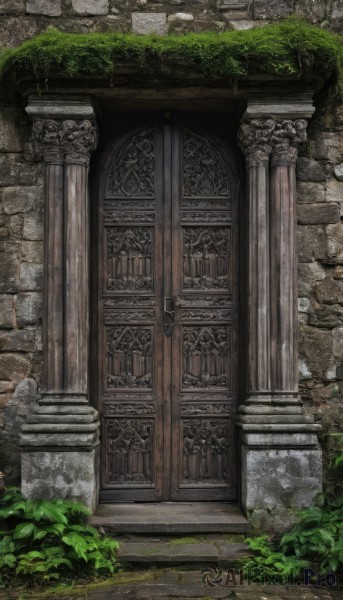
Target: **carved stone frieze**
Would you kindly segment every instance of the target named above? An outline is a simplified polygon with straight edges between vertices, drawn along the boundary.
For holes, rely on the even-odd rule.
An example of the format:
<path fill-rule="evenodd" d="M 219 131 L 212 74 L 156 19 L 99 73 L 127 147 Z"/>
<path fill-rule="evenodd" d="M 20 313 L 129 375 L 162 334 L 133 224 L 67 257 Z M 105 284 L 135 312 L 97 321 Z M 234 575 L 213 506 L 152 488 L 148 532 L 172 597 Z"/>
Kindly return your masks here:
<path fill-rule="evenodd" d="M 105 309 L 109 308 L 124 307 L 126 308 L 130 306 L 134 306 L 135 307 L 140 306 L 144 307 L 149 306 L 155 306 L 155 298 L 152 296 L 141 296 L 137 295 L 133 296 L 126 296 L 118 296 L 109 298 L 105 298 L 104 303 L 104 307 Z"/>
<path fill-rule="evenodd" d="M 119 419 L 108 420 L 106 431 L 107 444 L 106 448 L 107 460 L 107 469 L 106 478 L 108 483 L 125 484 L 125 486 L 132 484 L 143 483 L 152 483 L 152 458 L 154 427 L 154 419 Z"/>
<path fill-rule="evenodd" d="M 180 296 L 181 308 L 196 307 L 220 307 L 227 307 L 230 303 L 231 297 L 226 295 L 225 296 L 219 295 L 214 296 L 208 295 L 188 295 L 185 294 Z"/>
<path fill-rule="evenodd" d="M 104 205 L 103 205 L 105 216 L 107 211 L 114 211 L 131 210 L 129 211 L 138 210 L 138 211 L 153 210 L 155 207 L 155 200 L 138 199 L 134 200 L 128 197 L 128 198 L 117 200 L 119 199 L 110 199 L 104 200 Z"/>
<path fill-rule="evenodd" d="M 211 320 L 218 321 L 231 321 L 231 311 L 219 310 L 204 310 L 199 309 L 195 310 L 182 310 L 181 315 L 181 320 L 184 321 L 213 321 Z"/>
<path fill-rule="evenodd" d="M 88 165 L 91 153 L 95 150 L 97 143 L 97 133 L 95 125 L 89 120 L 65 120 L 35 119 L 33 126 L 33 139 L 35 151 L 38 156 L 42 156 L 43 160 L 48 163 L 65 160 L 65 162 Z"/>
<path fill-rule="evenodd" d="M 198 212 L 182 211 L 181 216 L 181 221 L 192 222 L 196 221 L 199 223 L 221 223 L 230 222 L 232 218 L 231 212 L 226 211 L 216 212 L 213 211 L 209 212 L 208 211 Z"/>
<path fill-rule="evenodd" d="M 154 223 L 155 219 L 155 214 L 151 212 L 129 212 L 111 210 L 104 213 L 104 224 L 119 223 Z"/>

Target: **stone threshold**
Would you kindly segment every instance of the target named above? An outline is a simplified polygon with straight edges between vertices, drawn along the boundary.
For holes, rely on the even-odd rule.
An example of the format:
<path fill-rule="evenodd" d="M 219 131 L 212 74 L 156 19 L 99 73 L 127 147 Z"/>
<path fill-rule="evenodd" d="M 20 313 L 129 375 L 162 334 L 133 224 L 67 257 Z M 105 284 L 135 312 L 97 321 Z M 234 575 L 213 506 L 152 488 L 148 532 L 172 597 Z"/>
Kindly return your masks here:
<path fill-rule="evenodd" d="M 90 519 L 90 525 L 99 526 L 117 533 L 130 533 L 153 534 L 157 533 L 170 534 L 213 533 L 248 533 L 251 527 L 237 504 L 220 502 L 140 503 L 118 503 L 100 504 L 96 512 Z"/>

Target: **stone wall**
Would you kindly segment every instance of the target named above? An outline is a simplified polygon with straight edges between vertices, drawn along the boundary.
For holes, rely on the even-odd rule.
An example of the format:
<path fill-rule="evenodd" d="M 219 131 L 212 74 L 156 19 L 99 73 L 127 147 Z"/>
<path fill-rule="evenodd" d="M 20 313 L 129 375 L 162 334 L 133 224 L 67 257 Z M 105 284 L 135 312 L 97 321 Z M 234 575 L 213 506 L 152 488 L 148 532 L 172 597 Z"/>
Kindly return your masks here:
<path fill-rule="evenodd" d="M 42 369 L 41 336 L 42 302 L 42 210 L 43 183 L 41 164 L 32 161 L 29 145 L 30 125 L 21 107 L 0 106 L 0 425 L 1 439 L 0 464 L 10 482 L 18 482 L 20 474 L 18 439 L 21 424 L 30 407 L 37 400 Z M 330 427 L 343 428 L 342 406 L 343 368 L 343 107 L 331 106 L 323 119 L 315 118 L 309 132 L 309 142 L 299 159 L 298 178 L 299 256 L 300 383 L 303 400 L 309 409 L 328 422 Z M 338 30 L 343 27 L 343 0 L 168 0 L 161 2 L 150 0 L 0 0 L 0 45 L 14 46 L 52 25 L 66 32 L 89 32 L 104 31 L 150 33 L 217 31 L 257 27 L 296 11 L 312 22 Z"/>

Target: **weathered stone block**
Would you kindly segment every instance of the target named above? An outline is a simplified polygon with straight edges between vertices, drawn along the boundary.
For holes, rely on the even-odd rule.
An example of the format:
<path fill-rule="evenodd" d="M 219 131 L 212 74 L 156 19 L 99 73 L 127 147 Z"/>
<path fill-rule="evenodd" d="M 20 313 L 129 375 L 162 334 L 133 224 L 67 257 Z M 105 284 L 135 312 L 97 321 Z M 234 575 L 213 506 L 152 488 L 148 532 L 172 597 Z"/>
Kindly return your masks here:
<path fill-rule="evenodd" d="M 107 15 L 109 8 L 109 4 L 108 0 L 72 0 L 72 8 L 74 13 L 78 15 L 86 15 L 90 16 L 103 15 Z"/>
<path fill-rule="evenodd" d="M 249 511 L 248 517 L 251 527 L 259 531 L 276 532 L 279 534 L 289 531 L 293 525 L 299 521 L 299 512 L 294 509 L 287 509 L 279 507 L 271 510 L 267 509 L 262 509 Z M 243 600 L 243 599 L 238 592 L 238 600 Z"/>
<path fill-rule="evenodd" d="M 10 237 L 14 240 L 21 240 L 23 236 L 24 216 L 24 214 L 19 213 L 11 216 L 8 224 L 8 228 L 10 233 Z"/>
<path fill-rule="evenodd" d="M 22 185 L 29 186 L 36 185 L 42 172 L 42 167 L 40 163 L 34 164 L 24 160 L 20 154 L 14 154 L 10 153 L 0 155 L 0 187 L 6 187 Z"/>
<path fill-rule="evenodd" d="M 25 291 L 32 291 L 41 290 L 43 285 L 43 265 L 38 264 L 34 263 L 22 263 L 20 267 L 19 285 L 20 290 Z"/>
<path fill-rule="evenodd" d="M 28 17 L 20 16 L 20 20 L 17 16 L 10 16 L 6 15 L 1 18 L 0 23 L 0 47 L 13 47 L 17 46 L 27 39 L 32 37 L 40 31 L 39 22 L 32 17 Z M 11 183 L 7 183 L 6 185 L 11 185 Z"/>
<path fill-rule="evenodd" d="M 325 166 L 320 162 L 304 157 L 299 157 L 297 164 L 297 177 L 299 181 L 325 181 L 327 178 L 327 170 Z"/>
<path fill-rule="evenodd" d="M 332 332 L 329 330 L 321 330 L 314 327 L 306 326 L 301 326 L 299 340 L 299 352 L 311 373 L 318 375 L 323 376 L 327 368 L 331 366 L 333 352 L 332 339 Z"/>
<path fill-rule="evenodd" d="M 30 363 L 29 358 L 21 354 L 17 353 L 4 353 L 0 355 L 0 379 L 6 380 L 10 380 L 18 384 L 22 379 L 28 375 L 30 368 Z"/>
<path fill-rule="evenodd" d="M 5 214 L 12 214 L 29 212 L 34 206 L 41 205 L 42 199 L 42 190 L 39 188 L 34 186 L 30 187 L 23 186 L 7 187 L 3 189 L 3 206 Z"/>
<path fill-rule="evenodd" d="M 24 240 L 39 241 L 43 240 L 43 214 L 39 212 L 29 213 L 25 214 L 24 220 L 23 231 L 23 236 Z"/>
<path fill-rule="evenodd" d="M 319 132 L 315 137 L 310 140 L 310 147 L 311 157 L 318 160 L 325 160 L 334 163 L 338 163 L 341 159 L 340 136 L 335 133 L 325 132 Z"/>
<path fill-rule="evenodd" d="M 318 281 L 323 280 L 326 276 L 326 271 L 319 263 L 315 262 L 308 263 L 299 263 L 299 296 L 309 297 L 313 292 L 315 286 Z"/>
<path fill-rule="evenodd" d="M 0 352 L 33 352 L 35 349 L 35 342 L 34 331 L 30 330 L 19 330 L 17 329 L 12 331 L 0 334 Z"/>
<path fill-rule="evenodd" d="M 22 144 L 18 128 L 16 122 L 16 115 L 13 110 L 8 108 L 2 107 L 0 114 L 0 152 L 20 152 L 22 149 Z M 1 0 L 0 1 L 0 14 L 1 12 Z"/>
<path fill-rule="evenodd" d="M 341 222 L 334 225 L 330 225 L 326 228 L 327 238 L 327 256 L 328 258 L 326 262 L 337 265 L 343 265 L 343 225 Z"/>
<path fill-rule="evenodd" d="M 19 293 L 17 297 L 17 322 L 19 326 L 24 326 L 37 324 L 42 318 L 43 304 L 42 294 L 37 292 L 32 292 L 30 293 Z"/>
<path fill-rule="evenodd" d="M 14 393 L 11 400 L 11 405 L 16 406 L 16 412 L 19 416 L 24 417 L 29 413 L 33 412 L 36 405 L 36 403 L 40 396 L 38 392 L 37 386 L 37 382 L 32 377 L 28 377 L 19 382 L 15 389 Z"/>
<path fill-rule="evenodd" d="M 265 509 L 282 508 L 297 508 L 311 506 L 315 496 L 321 489 L 321 452 L 319 448 L 309 449 L 304 448 L 284 450 L 264 449 L 252 449 L 243 445 L 242 454 L 243 485 L 242 494 L 242 503 L 246 510 L 265 508 Z"/>
<path fill-rule="evenodd" d="M 39 241 L 23 241 L 22 248 L 22 257 L 25 262 L 43 263 L 43 242 Z"/>
<path fill-rule="evenodd" d="M 257 25 L 254 21 L 245 19 L 235 20 L 230 20 L 232 19 L 228 20 L 228 25 L 229 25 L 231 29 L 239 31 L 244 30 L 248 30 L 253 28 Z M 226 14 L 223 15 L 226 16 Z"/>
<path fill-rule="evenodd" d="M 0 14 L 11 14 L 24 13 L 25 11 L 25 0 L 0 0 Z"/>
<path fill-rule="evenodd" d="M 333 353 L 336 360 L 342 361 L 343 359 L 343 327 L 339 327 L 332 330 L 333 344 Z"/>
<path fill-rule="evenodd" d="M 21 252 L 21 247 L 20 243 L 13 243 L 4 241 L 6 242 L 0 242 L 0 292 L 14 292 L 18 290 L 19 284 L 19 267 Z"/>
<path fill-rule="evenodd" d="M 22 456 L 22 492 L 25 497 L 33 499 L 47 499 L 62 498 L 81 502 L 94 512 L 97 505 L 98 481 L 98 447 L 88 452 L 58 451 L 23 451 Z"/>
<path fill-rule="evenodd" d="M 335 177 L 336 177 L 338 181 L 342 182 L 343 180 L 343 162 L 335 166 L 334 171 Z"/>
<path fill-rule="evenodd" d="M 52 17 L 61 16 L 62 14 L 61 0 L 27 0 L 26 7 L 26 12 L 29 14 L 36 14 L 48 16 Z"/>
<path fill-rule="evenodd" d="M 305 204 L 297 206 L 297 217 L 298 223 L 303 224 L 322 224 L 335 223 L 340 220 L 340 207 L 338 204 L 328 203 L 319 203 L 315 204 Z"/>
<path fill-rule="evenodd" d="M 299 380 L 302 381 L 312 379 L 312 373 L 308 367 L 308 366 L 305 361 L 306 360 L 300 359 L 298 362 L 298 366 Z"/>
<path fill-rule="evenodd" d="M 297 184 L 297 204 L 305 203 L 324 202 L 326 201 L 326 191 L 325 184 L 321 183 L 318 183 L 298 181 Z"/>
<path fill-rule="evenodd" d="M 307 262 L 311 262 L 315 259 L 324 259 L 327 254 L 327 242 L 324 228 L 319 226 L 299 226 L 297 231 L 298 237 L 298 259 L 300 263 Z"/>
<path fill-rule="evenodd" d="M 319 328 L 330 329 L 343 325 L 343 306 L 337 305 L 317 305 L 314 310 L 310 312 L 308 320 L 309 325 L 312 325 Z"/>
<path fill-rule="evenodd" d="M 316 284 L 315 292 L 318 302 L 329 304 L 343 304 L 343 280 L 335 280 L 330 277 L 326 277 L 324 280 Z"/>
<path fill-rule="evenodd" d="M 253 9 L 254 19 L 270 19 L 279 18 L 291 13 L 294 11 L 294 0 L 254 0 Z"/>
<path fill-rule="evenodd" d="M 134 12 L 132 15 L 132 29 L 133 33 L 141 34 L 144 35 L 149 34 L 166 35 L 168 32 L 168 26 L 167 22 L 166 13 L 145 13 Z"/>
<path fill-rule="evenodd" d="M 14 390 L 14 386 L 13 382 L 9 381 L 0 381 L 0 393 L 3 394 L 10 392 L 11 392 Z"/>
<path fill-rule="evenodd" d="M 15 325 L 14 295 L 0 294 L 0 328 L 5 329 L 12 329 Z"/>

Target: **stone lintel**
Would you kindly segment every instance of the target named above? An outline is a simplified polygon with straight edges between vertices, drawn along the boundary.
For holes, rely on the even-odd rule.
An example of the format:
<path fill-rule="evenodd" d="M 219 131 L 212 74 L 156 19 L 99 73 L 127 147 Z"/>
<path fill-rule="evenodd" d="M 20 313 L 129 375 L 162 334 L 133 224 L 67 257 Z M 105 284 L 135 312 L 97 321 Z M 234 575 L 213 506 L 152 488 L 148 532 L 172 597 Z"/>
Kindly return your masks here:
<path fill-rule="evenodd" d="M 293 119 L 310 119 L 315 111 L 311 96 L 305 93 L 303 101 L 300 96 L 296 99 L 285 100 L 284 98 L 277 99 L 275 98 L 269 101 L 253 100 L 248 100 L 247 105 L 242 120 L 272 118 L 276 120 Z"/>
<path fill-rule="evenodd" d="M 242 427 L 241 440 L 244 446 L 250 447 L 271 448 L 275 447 L 277 448 L 281 447 L 285 448 L 304 447 L 310 447 L 314 446 L 319 448 L 318 440 L 316 431 L 312 433 L 300 432 L 295 432 L 277 431 L 273 433 L 264 431 L 257 432 L 247 431 Z"/>
<path fill-rule="evenodd" d="M 68 99 L 67 96 L 65 100 L 51 99 L 47 99 L 43 100 L 31 97 L 29 97 L 29 101 L 25 110 L 29 117 L 33 119 L 85 119 L 93 121 L 95 120 L 95 112 L 93 107 L 91 98 L 87 97 L 80 99 Z"/>

